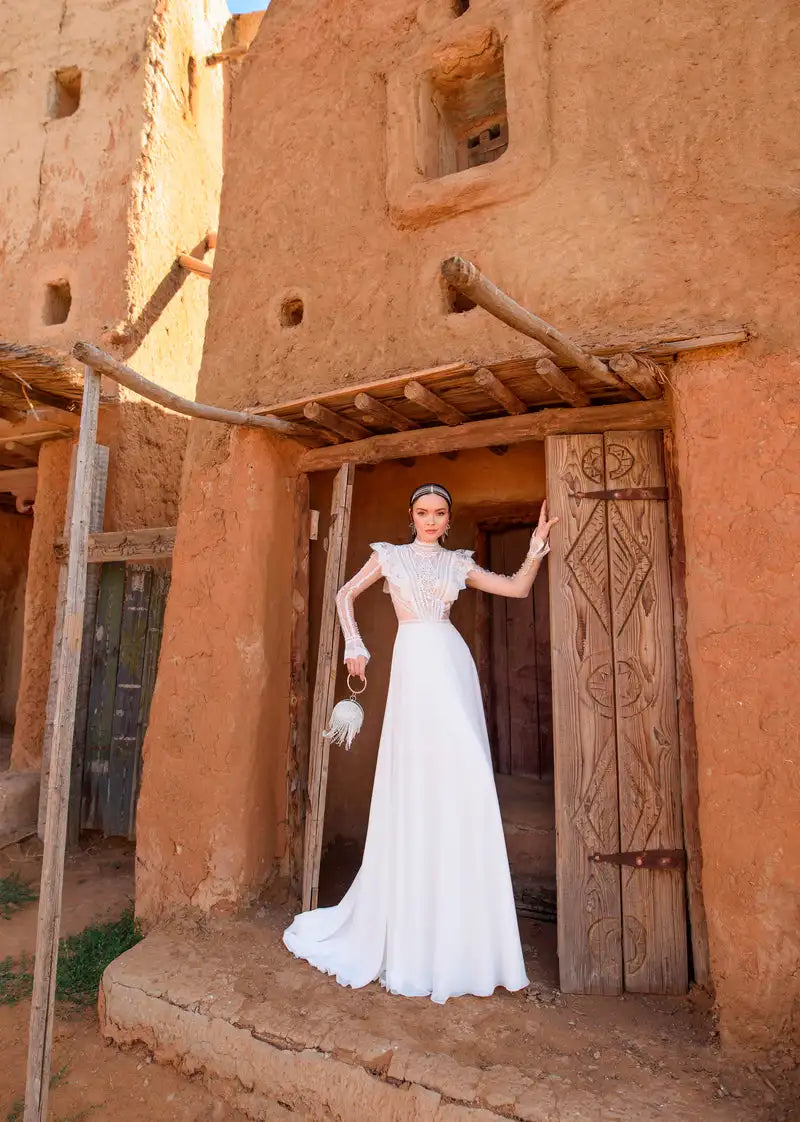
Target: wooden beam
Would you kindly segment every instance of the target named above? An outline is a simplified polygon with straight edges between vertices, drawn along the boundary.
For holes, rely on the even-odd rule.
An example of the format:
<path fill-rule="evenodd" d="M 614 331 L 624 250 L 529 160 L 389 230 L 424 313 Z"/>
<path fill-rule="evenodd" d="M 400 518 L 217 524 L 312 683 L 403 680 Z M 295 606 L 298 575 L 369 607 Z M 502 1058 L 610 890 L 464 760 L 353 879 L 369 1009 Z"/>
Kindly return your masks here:
<path fill-rule="evenodd" d="M 247 54 L 249 48 L 245 45 L 237 45 L 208 55 L 205 60 L 207 66 L 211 66 L 226 62 L 237 60 Z"/>
<path fill-rule="evenodd" d="M 310 737 L 309 798 L 305 832 L 302 901 L 304 911 L 317 906 L 330 742 L 323 734 L 333 704 L 339 657 L 340 637 L 336 611 L 335 597 L 344 580 L 352 503 L 354 464 L 345 462 L 340 468 L 334 481 L 325 573 Z"/>
<path fill-rule="evenodd" d="M 652 402 L 632 402 L 570 409 L 564 408 L 543 409 L 520 416 L 495 418 L 473 422 L 457 427 L 438 426 L 409 432 L 381 435 L 343 446 L 310 450 L 303 455 L 298 466 L 301 471 L 329 470 L 349 461 L 358 464 L 376 463 L 406 456 L 422 456 L 463 449 L 486 447 L 496 444 L 511 444 L 544 439 L 547 435 L 601 432 L 607 429 L 662 429 L 671 426 L 671 413 L 664 400 Z"/>
<path fill-rule="evenodd" d="M 646 356 L 625 353 L 612 356 L 609 360 L 609 366 L 635 390 L 644 398 L 652 400 L 657 399 L 663 396 L 663 375 L 659 366 L 651 359 Z"/>
<path fill-rule="evenodd" d="M 91 344 L 79 341 L 73 348 L 73 355 L 98 373 L 103 374 L 141 396 L 153 401 L 175 412 L 200 419 L 229 424 L 268 429 L 276 433 L 318 443 L 319 436 L 308 426 L 271 417 L 225 409 L 188 400 L 151 381 Z"/>
<path fill-rule="evenodd" d="M 678 730 L 680 747 L 681 791 L 684 843 L 687 856 L 686 883 L 694 981 L 707 987 L 711 981 L 707 920 L 702 889 L 702 851 L 699 821 L 699 760 L 693 701 L 693 679 L 688 649 L 687 624 L 686 561 L 683 528 L 682 495 L 678 473 L 674 434 L 668 429 L 664 434 L 665 473 L 668 492 L 667 514 L 670 543 L 670 568 L 676 663 Z"/>
<path fill-rule="evenodd" d="M 509 415 L 521 415 L 528 411 L 526 404 L 511 390 L 495 376 L 492 371 L 485 367 L 481 367 L 475 372 L 474 377 L 476 384 L 503 406 Z"/>
<path fill-rule="evenodd" d="M 0 470 L 0 491 L 10 492 L 15 498 L 16 508 L 19 513 L 28 513 L 35 500 L 38 475 L 38 469 L 35 465 L 26 467 Z"/>
<path fill-rule="evenodd" d="M 46 1122 L 50 1077 L 56 973 L 61 912 L 71 761 L 86 585 L 86 562 L 101 378 L 90 369 L 85 371 L 84 389 L 76 464 L 74 494 L 69 532 L 69 558 L 67 564 L 67 597 L 63 639 L 60 652 L 51 767 L 48 788 L 48 804 L 41 874 L 26 1080 L 24 1122 Z"/>
<path fill-rule="evenodd" d="M 412 380 L 404 386 L 404 395 L 410 400 L 426 409 L 447 425 L 453 426 L 462 425 L 468 421 L 467 416 L 460 410 L 445 401 L 439 396 L 420 383 Z"/>
<path fill-rule="evenodd" d="M 546 346 L 563 366 L 575 366 L 604 384 L 618 389 L 627 387 L 617 376 L 610 372 L 601 360 L 585 351 L 551 324 L 525 309 L 496 286 L 470 262 L 456 255 L 442 262 L 441 271 L 446 281 L 462 292 L 477 304 L 514 329 Z"/>
<path fill-rule="evenodd" d="M 128 531 L 94 532 L 89 535 L 87 560 L 89 564 L 99 564 L 115 561 L 135 562 L 139 563 L 148 561 L 163 560 L 172 556 L 176 533 L 176 527 L 160 527 Z M 54 546 L 56 557 L 63 562 L 68 557 L 68 545 L 63 539 L 58 539 Z"/>
<path fill-rule="evenodd" d="M 199 259 L 187 254 L 179 254 L 177 259 L 180 266 L 187 270 L 206 279 L 210 279 L 212 275 L 213 269 L 212 265 Z"/>
<path fill-rule="evenodd" d="M 360 424 L 336 413 L 332 410 L 316 401 L 307 403 L 303 411 L 305 416 L 319 426 L 348 441 L 356 441 L 372 435 L 372 431 Z"/>
<path fill-rule="evenodd" d="M 688 336 L 671 340 L 655 340 L 647 342 L 636 348 L 636 352 L 644 352 L 651 357 L 665 357 L 698 350 L 726 346 L 740 345 L 747 342 L 752 337 L 752 333 L 745 328 L 711 334 Z M 614 349 L 605 347 L 603 353 L 609 354 L 614 353 Z"/>
<path fill-rule="evenodd" d="M 72 435 L 79 426 L 80 414 L 45 407 L 36 409 L 36 415 L 30 412 L 20 413 L 0 419 L 0 438 L 35 441 L 58 438 Z"/>
<path fill-rule="evenodd" d="M 218 234 L 216 230 L 209 229 L 206 233 L 205 238 L 206 249 L 210 251 L 216 249 Z"/>
<path fill-rule="evenodd" d="M 386 405 L 369 394 L 364 392 L 359 392 L 354 399 L 355 406 L 375 423 L 396 431 L 409 431 L 419 427 L 415 422 L 408 418 L 392 407 Z"/>
<path fill-rule="evenodd" d="M 586 407 L 590 405 L 590 397 L 562 370 L 550 359 L 544 358 L 537 361 L 535 370 L 545 383 L 565 401 L 573 407 Z"/>

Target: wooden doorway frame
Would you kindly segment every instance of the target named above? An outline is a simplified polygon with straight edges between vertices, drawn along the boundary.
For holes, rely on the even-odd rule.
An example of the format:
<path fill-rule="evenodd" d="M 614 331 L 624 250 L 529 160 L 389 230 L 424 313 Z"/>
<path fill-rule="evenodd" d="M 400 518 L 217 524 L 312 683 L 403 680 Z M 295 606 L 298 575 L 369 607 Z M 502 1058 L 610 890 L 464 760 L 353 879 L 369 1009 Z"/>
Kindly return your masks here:
<path fill-rule="evenodd" d="M 328 764 L 327 741 L 320 736 L 332 708 L 339 644 L 334 593 L 343 580 L 346 562 L 355 467 L 402 458 L 410 453 L 422 455 L 489 446 L 503 442 L 539 441 L 554 433 L 649 429 L 663 432 L 667 476 L 675 655 L 678 681 L 678 731 L 680 744 L 684 841 L 687 857 L 686 889 L 694 981 L 702 985 L 710 985 L 707 927 L 701 887 L 702 860 L 698 820 L 697 747 L 691 699 L 691 677 L 686 636 L 685 548 L 683 542 L 680 499 L 669 410 L 663 400 L 569 410 L 553 409 L 537 414 L 407 434 L 371 438 L 306 452 L 300 462 L 299 492 L 308 494 L 308 473 L 339 468 L 337 480 L 349 479 L 347 492 L 333 490 L 332 526 L 338 522 L 337 538 L 330 538 L 317 661 L 317 678 L 308 753 L 308 797 L 298 819 L 305 822 L 303 884 L 303 908 L 315 906 L 321 857 Z M 290 786 L 304 790 L 304 775 L 290 776 Z M 293 749 L 294 761 L 301 760 L 306 753 Z M 434 436 L 426 448 L 421 437 Z M 524 432 L 518 422 L 527 421 Z"/>

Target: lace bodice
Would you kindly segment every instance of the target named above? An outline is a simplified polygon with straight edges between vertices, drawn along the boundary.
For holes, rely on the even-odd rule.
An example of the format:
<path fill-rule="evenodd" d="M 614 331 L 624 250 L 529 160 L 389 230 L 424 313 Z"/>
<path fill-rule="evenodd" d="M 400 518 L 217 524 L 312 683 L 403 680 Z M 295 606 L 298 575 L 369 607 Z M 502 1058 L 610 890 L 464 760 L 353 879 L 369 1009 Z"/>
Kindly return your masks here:
<path fill-rule="evenodd" d="M 390 593 L 398 621 L 442 622 L 449 618 L 451 605 L 466 586 L 470 574 L 485 573 L 474 561 L 472 550 L 447 550 L 437 543 L 415 542 L 402 545 L 394 545 L 384 542 L 371 543 L 372 554 L 360 571 L 338 591 L 336 602 L 340 621 L 345 640 L 345 660 L 362 656 L 368 659 L 369 653 L 364 646 L 355 620 L 353 602 L 358 595 L 383 575 L 385 592 Z M 543 542 L 530 550 L 522 569 L 512 578 L 490 574 L 495 581 L 512 582 L 549 549 Z M 500 592 L 502 587 L 488 590 Z"/>

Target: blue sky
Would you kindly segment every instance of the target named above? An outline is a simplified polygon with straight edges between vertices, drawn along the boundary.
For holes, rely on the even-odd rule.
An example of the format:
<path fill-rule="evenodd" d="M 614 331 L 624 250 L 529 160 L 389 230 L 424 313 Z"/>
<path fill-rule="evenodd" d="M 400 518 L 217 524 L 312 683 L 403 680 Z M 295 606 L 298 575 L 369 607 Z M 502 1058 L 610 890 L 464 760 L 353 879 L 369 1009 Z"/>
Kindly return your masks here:
<path fill-rule="evenodd" d="M 228 0 L 228 6 L 232 14 L 236 14 L 250 11 L 266 9 L 269 4 L 269 0 Z"/>

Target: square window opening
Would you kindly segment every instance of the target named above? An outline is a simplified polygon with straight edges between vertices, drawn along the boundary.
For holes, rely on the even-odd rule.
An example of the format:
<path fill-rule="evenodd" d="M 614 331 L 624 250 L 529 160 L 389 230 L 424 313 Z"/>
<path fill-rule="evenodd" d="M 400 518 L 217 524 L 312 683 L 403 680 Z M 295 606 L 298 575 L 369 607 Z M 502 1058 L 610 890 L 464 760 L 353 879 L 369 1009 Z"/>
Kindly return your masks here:
<path fill-rule="evenodd" d="M 422 85 L 423 119 L 423 163 L 427 179 L 439 178 L 498 160 L 508 148 L 509 138 L 503 50 L 502 43 L 496 33 L 487 34 L 484 29 L 476 42 L 469 41 L 460 46 L 457 58 L 452 46 L 428 74 Z"/>
<path fill-rule="evenodd" d="M 72 66 L 56 71 L 51 82 L 49 98 L 49 114 L 52 119 L 59 119 L 68 117 L 74 114 L 80 105 L 82 85 L 82 73 L 79 68 Z"/>
<path fill-rule="evenodd" d="M 69 282 L 65 280 L 60 280 L 46 285 L 43 312 L 43 321 L 45 325 L 54 325 L 66 322 L 71 308 L 71 290 Z"/>

